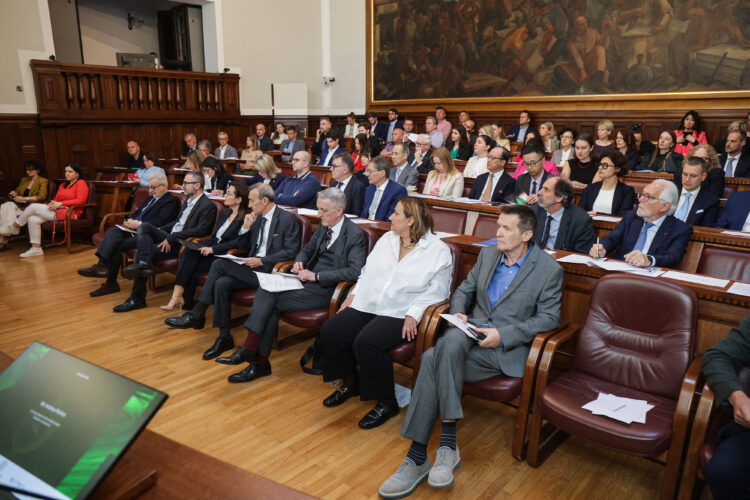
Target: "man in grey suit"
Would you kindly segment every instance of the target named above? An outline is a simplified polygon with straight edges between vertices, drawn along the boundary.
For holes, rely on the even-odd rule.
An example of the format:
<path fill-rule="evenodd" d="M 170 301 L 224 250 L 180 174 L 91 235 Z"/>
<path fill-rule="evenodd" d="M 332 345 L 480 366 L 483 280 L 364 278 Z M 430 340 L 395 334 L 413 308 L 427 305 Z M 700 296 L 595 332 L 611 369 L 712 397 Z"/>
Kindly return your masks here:
<path fill-rule="evenodd" d="M 392 160 L 394 167 L 390 172 L 389 179 L 405 187 L 409 193 L 416 191 L 419 178 L 419 172 L 412 166 L 408 162 L 409 150 L 407 146 L 402 143 L 394 145 L 392 153 Z"/>
<path fill-rule="evenodd" d="M 572 184 L 566 179 L 559 177 L 550 177 L 543 185 L 538 196 L 538 203 L 532 206 L 538 222 L 534 238 L 534 242 L 542 248 L 568 251 L 587 254 L 596 240 L 592 218 L 585 210 L 573 203 L 574 191 Z"/>
<path fill-rule="evenodd" d="M 456 438 L 456 421 L 463 418 L 461 399 L 463 383 L 478 381 L 501 374 L 522 378 L 531 343 L 537 333 L 558 327 L 560 322 L 560 302 L 562 297 L 563 269 L 553 258 L 532 242 L 537 219 L 529 207 L 522 205 L 504 205 L 499 207 L 497 247 L 486 247 L 481 250 L 476 263 L 467 277 L 456 290 L 451 301 L 450 311 L 462 321 L 478 326 L 475 330 L 487 336 L 477 343 L 456 327 L 449 328 L 434 347 L 423 354 L 418 377 L 401 433 L 413 442 L 407 456 L 396 472 L 380 486 L 379 494 L 385 498 L 398 498 L 408 495 L 426 478 L 431 487 L 444 488 L 453 484 L 453 471 L 460 461 Z M 426 448 L 438 415 L 442 421 L 442 432 L 434 466 L 430 469 Z"/>
<path fill-rule="evenodd" d="M 239 158 L 238 152 L 235 148 L 228 144 L 228 135 L 225 131 L 220 131 L 217 136 L 219 144 L 214 153 L 214 156 L 219 159 Z"/>
<path fill-rule="evenodd" d="M 271 374 L 271 367 L 268 359 L 281 312 L 327 308 L 336 286 L 340 281 L 356 281 L 365 262 L 367 253 L 365 235 L 361 228 L 343 215 L 347 200 L 345 194 L 338 189 L 326 189 L 318 194 L 317 202 L 318 214 L 321 221 L 318 228 L 309 241 L 296 256 L 292 270 L 302 282 L 304 288 L 281 292 L 269 292 L 259 288 L 251 312 L 245 324 L 248 334 L 243 346 L 236 350 L 231 356 L 217 359 L 219 363 L 235 365 L 245 362 L 250 363 L 244 370 L 229 377 L 229 382 L 247 382 Z"/>
<path fill-rule="evenodd" d="M 286 134 L 288 135 L 288 139 L 283 140 L 280 145 L 280 150 L 282 154 L 281 158 L 283 163 L 290 163 L 294 154 L 299 151 L 305 151 L 306 149 L 304 140 L 297 138 L 297 128 L 293 125 L 286 126 Z"/>

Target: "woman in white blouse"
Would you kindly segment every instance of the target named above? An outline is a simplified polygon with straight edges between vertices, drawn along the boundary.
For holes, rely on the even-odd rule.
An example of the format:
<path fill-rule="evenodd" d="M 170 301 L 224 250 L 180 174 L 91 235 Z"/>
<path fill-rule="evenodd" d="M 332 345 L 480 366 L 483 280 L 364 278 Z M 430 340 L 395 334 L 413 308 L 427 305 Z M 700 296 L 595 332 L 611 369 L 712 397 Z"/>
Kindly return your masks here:
<path fill-rule="evenodd" d="M 494 145 L 494 141 L 488 136 L 483 134 L 477 137 L 474 147 L 475 156 L 473 156 L 468 160 L 463 172 L 463 177 L 468 177 L 475 178 L 488 171 L 487 166 L 487 157 L 490 150 Z"/>
<path fill-rule="evenodd" d="M 574 158 L 574 149 L 573 144 L 576 138 L 576 132 L 569 128 L 565 128 L 560 135 L 560 148 L 553 151 L 551 160 L 560 170 L 568 160 Z"/>
<path fill-rule="evenodd" d="M 320 342 L 323 352 L 321 364 L 325 381 L 343 379 L 338 389 L 323 401 L 326 407 L 338 406 L 350 397 L 359 395 L 362 401 L 377 400 L 377 404 L 359 423 L 360 427 L 367 429 L 380 425 L 399 412 L 394 391 L 393 365 L 388 351 L 403 342 L 415 340 L 419 323 L 426 308 L 449 297 L 453 269 L 450 249 L 433 232 L 434 224 L 427 205 L 420 198 L 406 197 L 399 201 L 391 217 L 391 230 L 380 238 L 367 259 L 356 284 L 336 315 L 324 323 L 320 331 Z M 361 368 L 358 376 L 357 363 Z"/>
<path fill-rule="evenodd" d="M 444 197 L 460 197 L 463 195 L 464 185 L 463 175 L 457 170 L 447 149 L 443 147 L 434 150 L 430 158 L 434 166 L 434 170 L 430 171 L 427 177 L 422 194 Z"/>
<path fill-rule="evenodd" d="M 285 125 L 282 122 L 276 123 L 274 132 L 271 134 L 271 138 L 275 145 L 280 145 L 283 141 L 288 139 L 288 135 L 285 133 L 286 131 Z"/>
<path fill-rule="evenodd" d="M 618 216 L 624 216 L 628 211 L 633 210 L 636 200 L 634 188 L 624 183 L 620 179 L 628 173 L 628 162 L 625 156 L 617 150 L 612 150 L 603 154 L 598 167 L 601 181 L 591 183 L 584 190 L 578 205 L 591 215 L 602 214 Z"/>
<path fill-rule="evenodd" d="M 183 305 L 192 310 L 193 302 L 198 276 L 209 271 L 215 255 L 225 254 L 229 249 L 236 248 L 236 242 L 244 223 L 247 230 L 254 220 L 248 207 L 250 189 L 244 182 L 234 181 L 229 184 L 225 196 L 224 205 L 228 210 L 220 217 L 217 230 L 211 238 L 201 242 L 201 250 L 193 250 L 186 248 L 181 252 L 172 297 L 167 305 L 160 308 L 170 312 L 178 308 L 181 312 Z"/>

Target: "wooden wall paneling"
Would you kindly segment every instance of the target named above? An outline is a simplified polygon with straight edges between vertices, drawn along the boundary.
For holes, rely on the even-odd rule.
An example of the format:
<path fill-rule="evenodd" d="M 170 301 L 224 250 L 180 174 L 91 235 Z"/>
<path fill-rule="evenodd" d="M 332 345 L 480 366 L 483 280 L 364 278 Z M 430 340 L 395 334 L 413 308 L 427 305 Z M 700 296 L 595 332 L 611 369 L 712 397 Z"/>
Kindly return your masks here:
<path fill-rule="evenodd" d="M 0 116 L 0 171 L 2 175 L 0 179 L 0 196 L 5 196 L 7 192 L 15 188 L 21 177 L 25 175 L 23 167 L 24 162 L 30 160 L 36 160 L 44 164 L 42 140 L 36 115 L 4 115 Z"/>
<path fill-rule="evenodd" d="M 123 141 L 121 137 L 122 132 L 128 132 L 129 127 L 120 127 L 116 125 L 109 125 L 107 126 L 97 127 L 101 156 L 97 155 L 95 168 L 102 166 L 120 166 L 120 160 L 122 151 L 126 148 L 126 141 Z"/>

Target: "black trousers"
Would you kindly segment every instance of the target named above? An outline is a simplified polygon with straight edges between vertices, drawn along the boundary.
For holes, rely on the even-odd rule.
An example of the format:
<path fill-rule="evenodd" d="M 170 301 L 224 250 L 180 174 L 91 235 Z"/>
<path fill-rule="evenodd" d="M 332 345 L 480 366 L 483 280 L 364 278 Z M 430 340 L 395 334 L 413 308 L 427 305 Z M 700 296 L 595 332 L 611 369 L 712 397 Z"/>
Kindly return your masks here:
<path fill-rule="evenodd" d="M 136 248 L 137 243 L 137 239 L 135 234 L 121 230 L 117 226 L 107 230 L 105 237 L 101 244 L 95 253 L 99 259 L 100 263 L 108 267 L 107 281 L 116 281 L 122 262 L 122 252 Z"/>
<path fill-rule="evenodd" d="M 357 373 L 357 362 L 360 366 L 360 400 L 388 400 L 395 399 L 394 386 L 393 362 L 388 353 L 390 349 L 404 341 L 402 334 L 404 319 L 382 316 L 363 312 L 349 307 L 328 320 L 321 328 L 319 339 L 323 349 L 321 361 L 325 382 L 339 378 L 354 378 Z"/>
<path fill-rule="evenodd" d="M 135 263 L 144 262 L 150 262 L 172 258 L 176 258 L 179 254 L 181 246 L 174 238 L 170 238 L 171 235 L 155 227 L 148 223 L 141 223 L 138 227 L 136 240 L 137 248 L 135 259 Z M 147 292 L 147 278 L 143 277 L 139 277 L 134 280 L 133 288 L 130 296 L 137 300 L 141 300 L 145 299 Z M 156 246 L 166 239 L 170 239 L 170 250 L 166 252 L 162 251 Z"/>
<path fill-rule="evenodd" d="M 707 481 L 716 500 L 731 500 L 743 498 L 750 498 L 750 462 L 748 455 L 750 448 L 750 428 L 730 436 L 721 443 L 709 462 L 706 471 Z"/>
<path fill-rule="evenodd" d="M 213 255 L 203 256 L 199 251 L 186 248 L 181 254 L 175 280 L 175 284 L 184 287 L 184 292 L 183 297 L 185 301 L 185 309 L 192 309 L 198 277 L 201 274 L 209 272 L 212 264 L 216 259 Z"/>
<path fill-rule="evenodd" d="M 225 259 L 216 258 L 211 265 L 208 276 L 199 296 L 199 301 L 208 304 L 213 304 L 213 327 L 229 328 L 231 317 L 231 296 L 233 291 L 247 289 L 257 289 L 259 285 L 256 274 L 250 266 L 240 265 Z"/>

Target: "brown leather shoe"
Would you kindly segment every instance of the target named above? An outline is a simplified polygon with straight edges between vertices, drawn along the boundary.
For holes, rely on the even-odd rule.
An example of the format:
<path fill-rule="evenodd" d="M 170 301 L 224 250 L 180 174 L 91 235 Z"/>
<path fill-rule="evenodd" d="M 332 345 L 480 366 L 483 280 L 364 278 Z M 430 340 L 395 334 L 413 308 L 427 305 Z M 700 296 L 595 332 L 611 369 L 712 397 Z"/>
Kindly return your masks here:
<path fill-rule="evenodd" d="M 97 289 L 89 293 L 91 297 L 97 297 L 114 293 L 121 291 L 119 285 L 116 281 L 110 283 L 106 282 Z"/>

